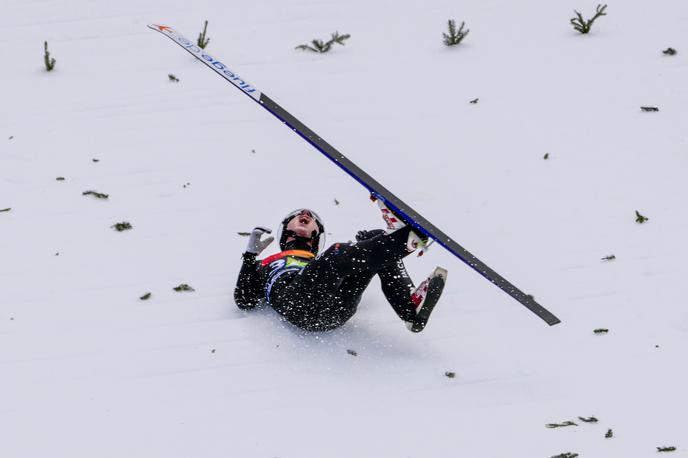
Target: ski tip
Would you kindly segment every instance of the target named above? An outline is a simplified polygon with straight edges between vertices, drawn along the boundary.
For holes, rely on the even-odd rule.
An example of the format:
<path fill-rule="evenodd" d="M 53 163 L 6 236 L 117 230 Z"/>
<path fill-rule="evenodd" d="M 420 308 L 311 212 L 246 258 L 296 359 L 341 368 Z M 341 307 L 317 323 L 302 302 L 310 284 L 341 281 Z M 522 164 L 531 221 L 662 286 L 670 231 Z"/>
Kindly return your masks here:
<path fill-rule="evenodd" d="M 148 24 L 147 26 L 152 29 L 161 32 L 172 31 L 171 27 L 163 25 L 157 24 Z"/>

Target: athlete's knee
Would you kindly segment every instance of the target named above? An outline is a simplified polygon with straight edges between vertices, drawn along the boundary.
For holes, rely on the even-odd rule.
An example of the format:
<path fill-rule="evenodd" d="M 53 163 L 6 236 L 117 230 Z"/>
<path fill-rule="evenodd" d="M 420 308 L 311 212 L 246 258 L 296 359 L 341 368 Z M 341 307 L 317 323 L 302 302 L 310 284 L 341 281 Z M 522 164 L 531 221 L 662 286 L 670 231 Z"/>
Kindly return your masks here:
<path fill-rule="evenodd" d="M 357 246 L 351 242 L 341 242 L 331 245 L 323 254 L 322 258 L 345 257 L 350 256 L 355 254 L 360 250 Z"/>

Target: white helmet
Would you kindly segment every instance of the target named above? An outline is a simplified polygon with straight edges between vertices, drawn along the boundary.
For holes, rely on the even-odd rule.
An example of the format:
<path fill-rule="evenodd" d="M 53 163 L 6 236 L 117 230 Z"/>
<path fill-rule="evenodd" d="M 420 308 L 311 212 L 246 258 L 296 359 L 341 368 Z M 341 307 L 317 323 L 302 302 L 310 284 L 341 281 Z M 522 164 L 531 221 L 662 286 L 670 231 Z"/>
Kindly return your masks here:
<path fill-rule="evenodd" d="M 312 241 L 308 250 L 315 254 L 321 251 L 325 245 L 325 229 L 322 220 L 313 210 L 302 208 L 291 212 L 283 219 L 277 232 L 276 237 L 279 242 L 281 250 L 285 250 L 287 246 L 287 238 L 290 236 L 296 238 L 307 239 L 304 237 L 300 237 L 287 229 L 288 223 L 295 217 L 304 213 L 307 213 L 316 223 L 318 227 L 318 232 L 314 231 L 308 240 Z"/>

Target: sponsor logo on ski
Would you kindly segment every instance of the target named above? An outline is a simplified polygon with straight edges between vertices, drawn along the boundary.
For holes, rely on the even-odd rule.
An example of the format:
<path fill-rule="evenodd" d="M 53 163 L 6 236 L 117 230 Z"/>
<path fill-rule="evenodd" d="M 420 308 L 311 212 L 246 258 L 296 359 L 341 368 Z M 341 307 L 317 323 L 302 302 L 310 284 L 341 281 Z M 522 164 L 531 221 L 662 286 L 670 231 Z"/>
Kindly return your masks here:
<path fill-rule="evenodd" d="M 223 63 L 206 53 L 199 47 L 183 37 L 178 36 L 174 38 L 184 47 L 195 54 L 199 54 L 202 59 L 207 62 L 224 75 L 233 83 L 245 92 L 250 93 L 255 92 L 256 90 L 228 68 Z"/>

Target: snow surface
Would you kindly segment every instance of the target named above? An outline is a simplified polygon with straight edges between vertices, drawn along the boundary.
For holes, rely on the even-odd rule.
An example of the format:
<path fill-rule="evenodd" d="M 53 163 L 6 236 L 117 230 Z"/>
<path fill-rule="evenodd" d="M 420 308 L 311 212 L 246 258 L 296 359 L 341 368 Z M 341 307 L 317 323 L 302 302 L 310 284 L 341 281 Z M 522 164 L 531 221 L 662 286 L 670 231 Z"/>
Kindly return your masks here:
<path fill-rule="evenodd" d="M 671 456 L 688 456 L 686 353 L 688 349 L 686 172 L 688 168 L 688 4 L 683 0 L 613 2 L 588 35 L 578 35 L 567 22 L 577 8 L 588 18 L 597 3 L 589 0 L 458 1 L 236 1 L 124 0 L 107 2 L 34 0 L 1 4 L 0 210 L 0 255 L 0 457 L 548 457 L 568 451 L 586 457 L 652 457 L 660 446 L 677 446 Z M 386 303 L 375 281 L 354 318 L 335 333 L 307 334 L 284 325 L 271 310 L 241 312 L 231 298 L 246 238 L 236 234 L 258 225 L 273 226 L 296 207 L 312 207 L 326 220 L 330 241 L 347 241 L 360 229 L 382 227 L 381 217 L 363 189 L 277 120 L 164 37 L 146 28 L 147 23 L 168 24 L 194 40 L 208 18 L 209 52 L 275 100 L 502 275 L 557 314 L 564 322 L 551 328 L 440 247 L 406 263 L 417 282 L 438 265 L 449 268 L 449 284 L 425 332 L 411 335 Z M 353 37 L 323 56 L 299 51 L 293 47 L 336 31 Z M 440 41 L 448 18 L 466 22 L 471 33 L 459 47 L 447 48 Z M 44 39 L 57 62 L 54 72 L 45 72 L 42 61 Z M 545 424 L 574 420 L 580 425 L 549 430 Z M 109 226 L 129 220 L 134 230 L 118 233 Z M 88 189 L 110 194 L 108 201 L 81 194 Z M 173 286 L 188 282 L 196 292 L 176 293 Z M 635 223 L 635 210 L 650 218 L 646 224 Z M 582 423 L 578 416 L 599 418 L 598 424 Z M 659 113 L 641 112 L 640 106 L 658 106 Z M 674 57 L 661 54 L 670 45 L 679 51 Z"/>

